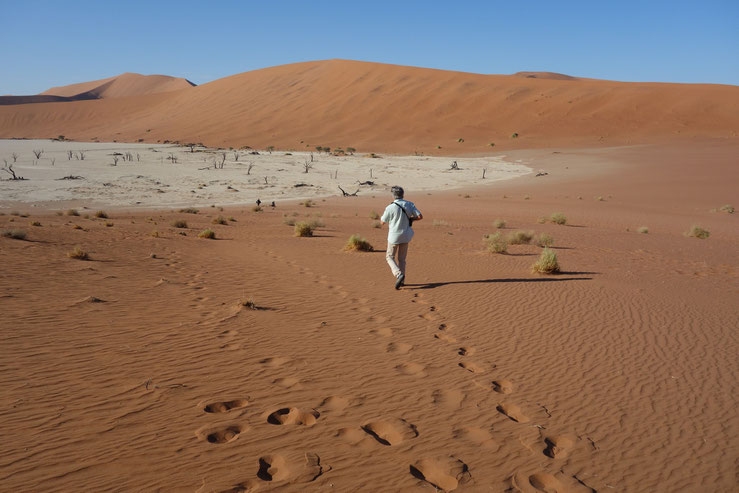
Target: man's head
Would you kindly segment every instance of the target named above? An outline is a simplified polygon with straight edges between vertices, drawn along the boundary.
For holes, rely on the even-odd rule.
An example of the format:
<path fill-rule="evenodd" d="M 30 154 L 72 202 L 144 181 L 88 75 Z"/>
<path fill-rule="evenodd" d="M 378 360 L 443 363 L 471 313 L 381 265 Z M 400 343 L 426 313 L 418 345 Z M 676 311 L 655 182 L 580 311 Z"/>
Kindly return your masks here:
<path fill-rule="evenodd" d="M 398 186 L 393 186 L 391 189 L 392 194 L 394 199 L 403 199 L 404 195 L 404 190 L 402 187 Z"/>

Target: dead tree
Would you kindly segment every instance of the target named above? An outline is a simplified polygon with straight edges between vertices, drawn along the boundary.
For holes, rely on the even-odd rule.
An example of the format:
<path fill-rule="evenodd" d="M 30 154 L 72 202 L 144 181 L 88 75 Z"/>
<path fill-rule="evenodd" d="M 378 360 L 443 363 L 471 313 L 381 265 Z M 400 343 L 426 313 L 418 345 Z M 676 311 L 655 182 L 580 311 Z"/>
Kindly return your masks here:
<path fill-rule="evenodd" d="M 343 187 L 338 186 L 338 187 L 341 191 L 344 197 L 353 196 L 357 196 L 358 192 L 359 192 L 359 188 L 353 193 L 348 193 L 341 188 Z"/>
<path fill-rule="evenodd" d="M 7 161 L 3 160 L 5 161 L 5 165 L 2 169 L 2 170 L 7 172 L 8 173 L 12 176 L 12 180 L 25 180 L 25 178 L 17 175 L 13 169 L 13 168 L 12 164 L 8 164 Z"/>
<path fill-rule="evenodd" d="M 13 163 L 17 162 L 18 154 L 14 152 L 11 154 L 12 160 L 13 158 Z"/>
<path fill-rule="evenodd" d="M 450 169 L 453 170 L 458 170 L 460 169 L 457 163 L 457 161 L 454 161 L 451 165 Z"/>
<path fill-rule="evenodd" d="M 85 151 L 79 151 L 79 158 L 80 160 L 84 160 L 85 158 Z"/>
<path fill-rule="evenodd" d="M 485 176 L 487 169 L 483 169 L 482 178 L 483 179 L 485 179 Z"/>
<path fill-rule="evenodd" d="M 303 168 L 304 166 L 304 173 L 306 173 L 306 175 L 313 166 L 313 164 L 306 159 L 305 158 Z"/>
<path fill-rule="evenodd" d="M 129 162 L 131 162 L 133 160 L 133 156 L 131 152 L 126 152 L 125 155 L 125 160 Z"/>
<path fill-rule="evenodd" d="M 140 155 L 137 151 L 136 155 L 136 159 L 138 163 L 140 160 Z"/>
<path fill-rule="evenodd" d="M 215 169 L 223 169 L 225 165 L 226 155 L 226 153 L 225 152 L 221 152 L 220 155 L 221 159 L 219 164 L 216 160 L 215 165 Z"/>
<path fill-rule="evenodd" d="M 265 185 L 268 185 L 268 178 L 266 175 L 264 178 Z"/>
<path fill-rule="evenodd" d="M 55 166 L 55 158 L 50 158 L 51 164 L 53 166 Z"/>
<path fill-rule="evenodd" d="M 238 162 L 240 156 L 239 155 L 238 151 L 233 151 L 234 157 L 234 161 L 237 162 Z"/>
<path fill-rule="evenodd" d="M 113 158 L 113 166 L 117 166 L 117 165 L 119 158 L 119 157 L 114 155 Z"/>
<path fill-rule="evenodd" d="M 253 162 L 249 162 L 247 166 L 247 175 L 250 175 L 250 173 L 254 165 Z"/>
<path fill-rule="evenodd" d="M 70 150 L 67 151 L 68 160 L 71 160 L 74 154 L 74 152 Z"/>
<path fill-rule="evenodd" d="M 42 155 L 44 151 L 42 150 L 35 150 L 35 149 L 32 151 L 35 156 L 37 160 L 40 159 L 41 153 Z"/>
<path fill-rule="evenodd" d="M 191 143 L 185 145 L 190 148 L 190 152 L 193 153 L 194 153 L 194 149 L 196 145 L 197 144 Z"/>
<path fill-rule="evenodd" d="M 172 153 L 171 152 L 167 158 L 167 159 L 171 161 L 172 164 L 176 164 L 177 162 L 177 157 Z"/>

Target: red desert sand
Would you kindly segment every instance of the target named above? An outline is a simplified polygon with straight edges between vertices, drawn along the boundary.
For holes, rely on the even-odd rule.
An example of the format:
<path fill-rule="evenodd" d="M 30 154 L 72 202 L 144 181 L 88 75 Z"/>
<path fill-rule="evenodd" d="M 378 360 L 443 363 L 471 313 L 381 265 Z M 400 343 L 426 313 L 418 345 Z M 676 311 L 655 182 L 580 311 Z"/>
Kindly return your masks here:
<path fill-rule="evenodd" d="M 153 140 L 196 140 L 209 144 L 294 146 L 298 134 L 313 145 L 368 145 L 364 152 L 407 152 L 416 139 L 421 147 L 437 142 L 446 123 L 455 122 L 439 154 L 482 153 L 492 127 L 507 144 L 505 160 L 546 172 L 443 190 L 418 191 L 398 173 L 381 179 L 400 183 L 424 215 L 410 248 L 406 286 L 397 292 L 383 256 L 387 230 L 374 228 L 370 215 L 390 203 L 387 190 L 314 199 L 313 208 L 286 199 L 255 213 L 250 206 L 200 207 L 197 214 L 167 210 L 132 210 L 79 200 L 42 204 L 0 199 L 2 231 L 24 230 L 26 238 L 0 237 L 2 334 L 0 483 L 4 491 L 315 491 L 712 492 L 735 492 L 739 428 L 737 374 L 739 216 L 719 210 L 738 201 L 737 87 L 640 84 L 518 76 L 481 76 L 348 62 L 322 62 L 257 71 L 174 92 L 116 99 L 0 106 L 0 136 L 136 140 L 150 127 Z M 552 235 L 561 272 L 555 276 L 531 273 L 542 249 L 534 244 L 509 245 L 507 254 L 488 253 L 481 240 L 498 218 L 507 222 L 502 235 L 521 230 Z M 310 89 L 301 81 L 279 116 L 272 98 L 289 86 L 288 71 L 310 77 L 322 75 L 344 89 L 341 102 L 302 99 Z M 251 122 L 259 113 L 267 119 L 256 133 L 230 130 L 231 117 Z M 357 232 L 377 249 L 373 252 L 345 252 L 346 239 Z M 322 222 L 309 238 L 295 237 L 290 219 Z M 379 104 L 419 90 L 427 90 L 402 109 Z M 506 115 L 486 115 L 509 97 L 518 98 Z M 709 230 L 707 240 L 684 235 L 693 224 Z M 408 126 L 413 111 L 425 116 L 427 126 Z M 559 212 L 567 217 L 564 225 L 539 220 Z M 489 122 L 507 120 L 518 106 L 521 114 L 503 127 Z M 215 231 L 215 240 L 197 237 L 206 228 Z M 216 95 L 238 106 L 227 112 Z M 543 116 L 533 109 L 541 91 Z M 394 74 L 375 92 L 381 74 Z M 69 256 L 78 246 L 87 261 Z M 224 125 L 212 130 L 206 122 L 218 120 Z M 572 115 L 561 113 L 572 99 Z M 80 216 L 63 213 L 74 206 Z"/>

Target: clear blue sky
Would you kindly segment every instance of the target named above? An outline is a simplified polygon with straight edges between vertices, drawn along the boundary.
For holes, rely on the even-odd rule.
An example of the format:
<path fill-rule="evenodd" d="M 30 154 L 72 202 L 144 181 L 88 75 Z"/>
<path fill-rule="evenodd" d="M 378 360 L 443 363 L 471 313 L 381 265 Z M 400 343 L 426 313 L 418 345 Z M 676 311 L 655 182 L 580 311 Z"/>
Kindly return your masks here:
<path fill-rule="evenodd" d="M 157 1 L 0 0 L 0 94 L 35 94 L 50 87 L 103 78 L 126 72 L 180 76 L 199 84 L 254 69 L 302 61 L 341 58 L 492 74 L 506 74 L 529 70 L 558 72 L 576 76 L 628 81 L 697 82 L 739 85 L 739 0 L 667 1 L 658 0 L 520 1 L 322 1 Z"/>

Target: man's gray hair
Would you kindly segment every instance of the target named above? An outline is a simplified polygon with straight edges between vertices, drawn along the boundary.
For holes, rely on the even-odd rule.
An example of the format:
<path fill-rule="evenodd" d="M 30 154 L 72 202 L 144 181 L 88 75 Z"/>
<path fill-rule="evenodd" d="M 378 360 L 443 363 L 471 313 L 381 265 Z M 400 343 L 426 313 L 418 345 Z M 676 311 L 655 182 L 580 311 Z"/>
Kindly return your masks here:
<path fill-rule="evenodd" d="M 402 199 L 404 196 L 404 190 L 402 187 L 398 186 L 393 186 L 391 189 L 392 194 L 395 199 Z"/>

